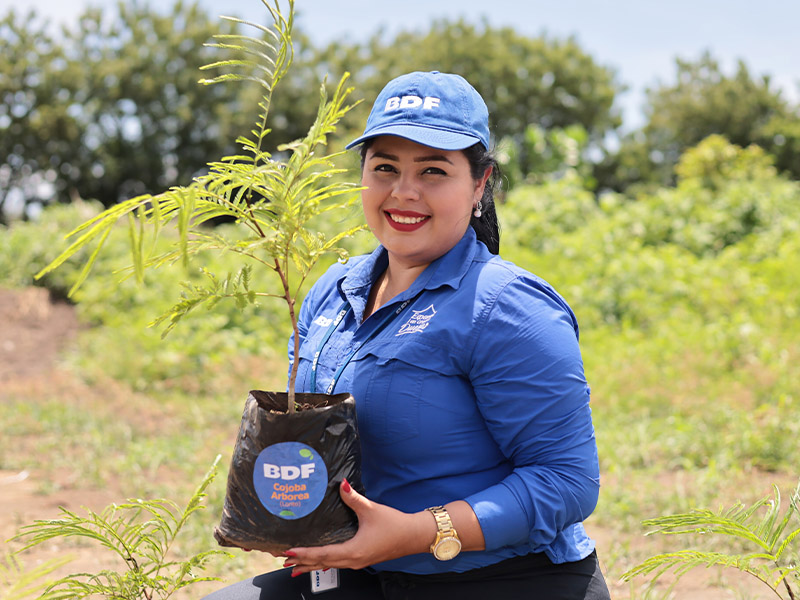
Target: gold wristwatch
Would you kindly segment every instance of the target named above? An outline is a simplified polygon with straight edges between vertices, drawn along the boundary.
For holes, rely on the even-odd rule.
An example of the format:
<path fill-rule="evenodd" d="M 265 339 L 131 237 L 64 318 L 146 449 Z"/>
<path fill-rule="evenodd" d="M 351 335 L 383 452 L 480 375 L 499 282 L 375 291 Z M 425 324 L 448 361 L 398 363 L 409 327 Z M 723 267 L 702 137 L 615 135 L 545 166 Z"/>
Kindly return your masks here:
<path fill-rule="evenodd" d="M 438 531 L 435 539 L 429 549 L 436 559 L 443 561 L 453 559 L 460 553 L 462 545 L 454 528 L 450 517 L 446 509 L 442 506 L 435 506 L 427 509 L 432 513 L 436 521 Z"/>

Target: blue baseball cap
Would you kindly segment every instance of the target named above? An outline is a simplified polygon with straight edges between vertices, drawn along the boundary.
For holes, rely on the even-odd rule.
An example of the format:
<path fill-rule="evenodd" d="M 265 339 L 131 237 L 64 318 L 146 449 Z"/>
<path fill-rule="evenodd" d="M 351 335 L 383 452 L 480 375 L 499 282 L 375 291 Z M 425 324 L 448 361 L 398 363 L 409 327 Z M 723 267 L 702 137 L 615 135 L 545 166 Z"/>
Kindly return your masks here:
<path fill-rule="evenodd" d="M 374 137 L 385 135 L 399 136 L 427 146 L 443 150 L 461 150 L 480 142 L 488 151 L 489 143 L 488 108 L 480 95 L 462 76 L 435 71 L 431 72 L 414 72 L 397 77 L 388 83 L 379 94 L 371 110 L 363 135 L 348 144 L 345 148 L 350 149 Z"/>

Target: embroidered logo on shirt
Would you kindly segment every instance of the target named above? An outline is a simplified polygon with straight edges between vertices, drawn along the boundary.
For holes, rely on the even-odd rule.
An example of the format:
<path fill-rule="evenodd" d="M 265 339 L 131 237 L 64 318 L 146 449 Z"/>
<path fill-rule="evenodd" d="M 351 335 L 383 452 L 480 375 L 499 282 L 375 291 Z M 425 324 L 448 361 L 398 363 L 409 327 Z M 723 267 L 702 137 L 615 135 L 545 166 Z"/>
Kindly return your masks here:
<path fill-rule="evenodd" d="M 313 323 L 320 326 L 325 327 L 329 326 L 333 321 L 334 320 L 321 315 L 317 319 L 313 321 Z"/>
<path fill-rule="evenodd" d="M 433 305 L 432 305 L 420 311 L 412 310 L 412 315 L 407 322 L 403 324 L 395 335 L 398 336 L 411 333 L 417 333 L 423 331 L 428 325 L 430 320 L 435 316 L 436 312 Z"/>

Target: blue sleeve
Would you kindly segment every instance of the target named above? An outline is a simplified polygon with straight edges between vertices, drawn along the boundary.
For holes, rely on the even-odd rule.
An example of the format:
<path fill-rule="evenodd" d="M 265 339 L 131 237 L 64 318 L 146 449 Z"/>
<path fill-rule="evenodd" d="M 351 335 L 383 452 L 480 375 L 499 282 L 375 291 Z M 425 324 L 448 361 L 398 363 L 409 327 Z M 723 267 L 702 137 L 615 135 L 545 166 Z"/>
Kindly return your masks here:
<path fill-rule="evenodd" d="M 533 277 L 518 277 L 503 289 L 487 314 L 474 348 L 470 374 L 480 410 L 495 441 L 513 466 L 513 471 L 501 482 L 466 498 L 481 523 L 487 550 L 529 542 L 532 548 L 551 543 L 565 527 L 585 520 L 596 507 L 599 489 L 599 465 L 589 402 L 589 388 L 585 379 L 578 341 L 577 323 L 571 309 L 549 286 Z"/>

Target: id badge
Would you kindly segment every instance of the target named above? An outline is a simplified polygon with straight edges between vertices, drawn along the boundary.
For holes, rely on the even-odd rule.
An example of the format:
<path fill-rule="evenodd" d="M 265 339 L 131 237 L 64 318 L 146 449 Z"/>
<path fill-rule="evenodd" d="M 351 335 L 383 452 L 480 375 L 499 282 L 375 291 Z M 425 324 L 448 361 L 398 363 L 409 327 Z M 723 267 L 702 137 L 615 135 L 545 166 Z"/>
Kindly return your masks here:
<path fill-rule="evenodd" d="M 330 590 L 339 588 L 339 572 L 337 568 L 331 568 L 326 571 L 320 570 L 315 570 L 310 573 L 311 579 L 311 592 L 315 594 L 324 592 Z"/>

